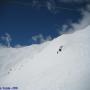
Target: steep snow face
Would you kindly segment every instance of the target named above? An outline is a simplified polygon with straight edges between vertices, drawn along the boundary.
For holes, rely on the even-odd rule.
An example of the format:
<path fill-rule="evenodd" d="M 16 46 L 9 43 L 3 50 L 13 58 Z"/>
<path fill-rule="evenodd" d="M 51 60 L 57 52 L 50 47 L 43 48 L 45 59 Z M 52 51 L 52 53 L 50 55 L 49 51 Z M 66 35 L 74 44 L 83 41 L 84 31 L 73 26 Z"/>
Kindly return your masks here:
<path fill-rule="evenodd" d="M 34 55 L 33 53 L 33 58 L 28 54 L 30 54 L 34 51 L 30 49 L 30 47 L 21 48 L 19 51 L 19 48 L 17 53 L 15 53 L 9 52 L 9 58 L 8 57 L 7 52 L 2 50 L 0 53 L 2 53 L 2 57 L 4 55 L 5 58 L 4 59 L 8 61 L 8 59 L 12 59 L 16 62 L 15 65 L 10 62 L 5 64 L 5 66 L 9 66 L 9 73 L 8 73 L 0 78 L 0 85 L 3 86 L 9 86 L 9 87 L 13 86 L 17 86 L 18 88 L 18 90 L 90 90 L 90 26 L 89 26 L 83 30 L 75 32 L 76 33 L 63 35 L 55 39 L 48 44 L 46 45 L 48 46 L 44 45 L 46 44 L 42 45 L 42 49 L 40 48 L 38 49 L 39 53 L 38 52 Z M 57 54 L 57 50 L 58 52 L 60 46 L 63 46 L 61 51 Z M 0 58 L 1 61 L 4 58 Z M 44 46 L 44 50 L 43 47 L 43 46 Z M 7 67 L 6 70 L 7 72 Z M 7 51 L 9 51 L 8 49 Z M 15 52 L 15 50 L 13 51 Z M 29 52 L 26 52 L 27 51 Z"/>
<path fill-rule="evenodd" d="M 27 62 L 29 60 L 27 59 L 32 59 L 35 55 L 43 50 L 49 43 L 50 42 L 46 42 L 46 43 L 39 45 L 33 45 L 25 47 L 19 48 L 12 48 L 0 47 L 0 77 L 2 77 L 3 76 L 8 74 L 6 73 L 9 73 L 11 68 L 17 65 L 17 63 L 21 62 L 20 63 L 23 61 Z"/>

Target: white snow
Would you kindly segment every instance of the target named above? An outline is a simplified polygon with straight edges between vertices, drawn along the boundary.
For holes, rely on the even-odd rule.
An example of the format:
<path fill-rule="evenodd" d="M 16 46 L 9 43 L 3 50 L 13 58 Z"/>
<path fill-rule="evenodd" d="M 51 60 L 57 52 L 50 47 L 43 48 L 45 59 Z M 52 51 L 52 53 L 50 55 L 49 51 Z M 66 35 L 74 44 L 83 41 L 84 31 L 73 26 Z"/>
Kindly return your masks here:
<path fill-rule="evenodd" d="M 0 86 L 7 86 L 11 87 L 12 86 L 16 86 L 20 89 L 17 90 L 90 90 L 90 26 L 89 26 L 84 29 L 71 34 L 66 34 L 59 37 L 49 42 L 44 43 L 40 45 L 34 45 L 26 47 L 20 48 L 0 48 Z M 62 44 L 63 46 L 62 51 L 57 54 L 57 52 L 59 48 Z"/>

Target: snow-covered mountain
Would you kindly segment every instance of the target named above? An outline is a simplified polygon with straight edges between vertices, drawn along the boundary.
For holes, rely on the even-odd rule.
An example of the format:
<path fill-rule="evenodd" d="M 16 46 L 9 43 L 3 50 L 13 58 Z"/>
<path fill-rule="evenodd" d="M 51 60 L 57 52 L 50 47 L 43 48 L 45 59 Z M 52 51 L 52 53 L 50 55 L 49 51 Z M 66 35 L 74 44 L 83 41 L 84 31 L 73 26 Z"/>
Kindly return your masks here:
<path fill-rule="evenodd" d="M 90 90 L 90 26 L 88 26 L 88 27 L 84 29 L 71 34 L 65 34 L 49 42 L 44 43 L 40 45 L 34 45 L 26 47 L 18 48 L 0 48 L 0 86 L 17 87 L 18 87 L 18 90 Z M 62 51 L 60 51 L 59 50 L 60 45 L 61 46 L 63 46 Z M 57 53 L 58 50 L 60 52 Z"/>

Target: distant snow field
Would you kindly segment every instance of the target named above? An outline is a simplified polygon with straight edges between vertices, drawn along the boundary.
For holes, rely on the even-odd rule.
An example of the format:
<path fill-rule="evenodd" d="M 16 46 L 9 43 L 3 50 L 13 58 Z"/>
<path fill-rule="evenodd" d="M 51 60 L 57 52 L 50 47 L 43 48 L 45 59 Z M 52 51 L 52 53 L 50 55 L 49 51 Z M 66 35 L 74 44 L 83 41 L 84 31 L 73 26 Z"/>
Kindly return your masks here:
<path fill-rule="evenodd" d="M 85 28 L 85 29 L 74 32 L 76 33 L 69 34 L 65 34 L 49 42 L 46 42 L 42 44 L 38 45 L 34 45 L 20 48 L 6 48 L 0 47 L 0 88 L 1 86 L 6 87 L 18 87 L 18 90 L 90 90 L 90 26 L 89 26 Z M 59 51 L 60 46 L 63 46 L 61 51 Z"/>

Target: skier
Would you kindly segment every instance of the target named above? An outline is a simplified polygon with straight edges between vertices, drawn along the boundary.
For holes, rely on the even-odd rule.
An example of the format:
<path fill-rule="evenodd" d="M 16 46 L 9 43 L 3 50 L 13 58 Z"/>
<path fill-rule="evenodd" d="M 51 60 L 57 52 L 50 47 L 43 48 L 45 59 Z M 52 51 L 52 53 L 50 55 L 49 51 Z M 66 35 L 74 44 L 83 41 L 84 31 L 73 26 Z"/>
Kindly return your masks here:
<path fill-rule="evenodd" d="M 62 51 L 63 46 L 60 46 L 59 51 Z"/>
<path fill-rule="evenodd" d="M 57 54 L 62 51 L 63 46 L 60 46 L 58 52 L 57 50 Z"/>

